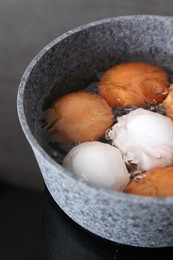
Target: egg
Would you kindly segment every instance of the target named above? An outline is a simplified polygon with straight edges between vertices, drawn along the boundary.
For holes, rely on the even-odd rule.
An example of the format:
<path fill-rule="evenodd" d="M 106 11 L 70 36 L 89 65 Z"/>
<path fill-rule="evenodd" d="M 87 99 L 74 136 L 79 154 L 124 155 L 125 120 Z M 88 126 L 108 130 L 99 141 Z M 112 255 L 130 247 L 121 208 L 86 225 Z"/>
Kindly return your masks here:
<path fill-rule="evenodd" d="M 165 98 L 168 92 L 167 88 L 169 85 L 168 76 L 167 72 L 163 69 L 159 67 L 152 64 L 141 62 L 128 62 L 116 65 L 107 70 L 102 77 L 99 83 L 98 88 L 98 92 L 102 97 L 106 99 L 109 104 L 112 108 L 121 108 L 129 106 L 142 106 L 146 103 L 152 104 L 156 104 L 162 102 Z"/>
<path fill-rule="evenodd" d="M 130 176 L 128 172 L 119 150 L 109 144 L 108 144 L 95 141 L 91 142 L 85 142 L 78 145 L 73 148 L 65 157 L 62 165 L 83 180 L 91 184 L 104 187 L 111 188 L 118 191 L 122 191 L 126 187 L 130 180 Z"/>
<path fill-rule="evenodd" d="M 154 168 L 159 167 L 168 167 L 173 165 L 173 123 L 171 119 L 165 116 L 139 108 L 126 115 L 117 118 L 118 122 L 110 129 L 106 133 L 106 138 L 112 140 L 112 144 L 118 148 L 121 152 L 123 154 L 123 158 L 127 165 L 128 169 L 132 168 L 132 170 L 139 171 L 147 171 Z"/>
<path fill-rule="evenodd" d="M 92 94 L 88 92 L 78 92 L 76 93 L 70 93 L 56 100 L 52 105 L 46 112 L 46 120 L 48 124 L 47 127 L 48 132 L 52 135 L 55 140 L 70 143 L 78 143 L 86 141 L 97 140 L 103 135 L 107 127 L 112 126 L 114 117 L 111 108 L 108 104 L 103 98 L 97 95 Z"/>
<path fill-rule="evenodd" d="M 173 119 L 173 84 L 171 84 L 168 90 L 169 91 L 167 96 L 166 98 L 161 105 L 164 109 L 166 115 L 172 119 Z"/>
<path fill-rule="evenodd" d="M 149 171 L 145 173 L 143 173 L 135 177 L 130 183 L 125 190 L 126 193 L 138 195 L 148 196 L 169 197 L 173 196 L 173 167 L 170 167 L 166 168 L 156 168 Z"/>

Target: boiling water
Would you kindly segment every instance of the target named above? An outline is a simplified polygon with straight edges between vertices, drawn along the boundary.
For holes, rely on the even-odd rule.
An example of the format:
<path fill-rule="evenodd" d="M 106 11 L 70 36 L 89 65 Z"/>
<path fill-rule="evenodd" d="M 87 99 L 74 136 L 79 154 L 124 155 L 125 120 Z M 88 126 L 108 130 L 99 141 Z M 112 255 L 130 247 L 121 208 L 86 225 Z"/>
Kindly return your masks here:
<path fill-rule="evenodd" d="M 51 91 L 42 99 L 38 105 L 36 116 L 35 125 L 35 134 L 38 140 L 41 145 L 48 153 L 52 157 L 59 163 L 62 163 L 64 156 L 68 153 L 70 149 L 72 149 L 73 145 L 61 143 L 57 143 L 51 136 L 46 129 L 45 112 L 50 106 L 57 98 L 66 94 L 70 92 L 83 91 L 88 91 L 97 94 L 97 86 L 100 79 L 103 74 L 107 69 L 113 65 L 114 58 L 110 56 L 109 61 L 100 60 L 84 63 L 77 66 L 67 73 L 60 79 L 51 86 Z M 115 116 L 115 123 L 117 116 L 121 116 L 128 113 L 137 107 L 130 107 L 122 110 L 114 109 L 113 112 Z M 158 106 L 146 106 L 145 108 L 158 113 L 164 113 L 162 109 Z M 164 66 L 168 73 L 171 82 L 173 82 L 173 75 L 172 70 L 168 69 L 168 66 Z M 109 142 L 103 137 L 101 137 L 101 142 Z"/>

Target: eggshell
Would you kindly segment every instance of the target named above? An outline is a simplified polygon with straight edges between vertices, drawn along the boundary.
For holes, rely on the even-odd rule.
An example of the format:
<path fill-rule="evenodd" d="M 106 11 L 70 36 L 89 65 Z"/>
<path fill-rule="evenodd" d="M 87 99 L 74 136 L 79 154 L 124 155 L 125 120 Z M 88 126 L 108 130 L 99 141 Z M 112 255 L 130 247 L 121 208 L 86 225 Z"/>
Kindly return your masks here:
<path fill-rule="evenodd" d="M 168 89 L 169 92 L 166 98 L 161 105 L 163 107 L 164 107 L 165 114 L 172 119 L 173 119 L 173 85 L 172 83 Z"/>
<path fill-rule="evenodd" d="M 101 79 L 98 86 L 98 91 L 101 96 L 107 100 L 111 107 L 116 108 L 121 108 L 129 106 L 142 106 L 146 103 L 152 104 L 156 104 L 164 100 L 168 92 L 167 88 L 169 85 L 168 76 L 167 72 L 163 69 L 157 66 L 148 63 L 140 62 L 129 62 L 127 63 L 122 63 L 114 66 L 107 70 Z"/>
<path fill-rule="evenodd" d="M 56 140 L 61 141 L 72 143 L 77 143 L 86 141 L 97 140 L 103 135 L 107 127 L 112 126 L 114 116 L 113 115 L 111 107 L 108 104 L 103 98 L 97 95 L 92 94 L 88 92 L 79 92 L 75 93 L 71 93 L 64 96 L 55 101 L 53 105 L 48 109 L 46 113 L 46 117 L 48 124 L 47 128 L 49 132 Z"/>
<path fill-rule="evenodd" d="M 170 167 L 166 168 L 156 168 L 149 171 L 145 173 L 139 174 L 139 176 L 134 178 L 133 179 L 130 183 L 125 190 L 126 193 L 139 195 L 157 197 L 155 196 L 162 197 L 169 197 L 173 196 L 173 167 Z"/>
<path fill-rule="evenodd" d="M 117 118 L 119 123 L 114 124 L 111 129 L 107 131 L 108 138 L 112 140 L 112 144 L 116 146 L 120 150 L 127 165 L 132 166 L 136 166 L 136 171 L 147 171 L 154 168 L 159 167 L 168 167 L 173 165 L 173 121 L 169 118 L 160 114 L 145 110 L 141 108 L 139 108 L 126 115 Z"/>
<path fill-rule="evenodd" d="M 120 151 L 116 148 L 108 144 L 103 143 L 93 141 L 95 142 L 85 142 L 78 145 L 73 148 L 65 157 L 63 162 L 63 166 L 73 172 L 77 176 L 87 182 L 98 186 L 102 186 L 114 189 L 118 191 L 122 191 L 126 187 L 130 180 L 130 176 L 121 155 Z"/>

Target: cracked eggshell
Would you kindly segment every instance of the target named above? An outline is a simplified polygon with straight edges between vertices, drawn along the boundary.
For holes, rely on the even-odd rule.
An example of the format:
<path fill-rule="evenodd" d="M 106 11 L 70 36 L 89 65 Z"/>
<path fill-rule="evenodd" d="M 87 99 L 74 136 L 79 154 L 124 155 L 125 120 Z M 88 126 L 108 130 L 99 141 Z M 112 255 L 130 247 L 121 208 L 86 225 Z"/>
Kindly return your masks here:
<path fill-rule="evenodd" d="M 118 123 L 115 124 L 108 133 L 108 137 L 112 140 L 112 144 L 114 145 L 122 152 L 124 160 L 127 164 L 127 165 L 132 166 L 136 165 L 136 171 L 146 171 L 158 167 L 167 167 L 173 165 L 173 122 L 168 117 L 149 111 L 140 108 L 133 111 L 128 114 L 118 118 Z"/>
<path fill-rule="evenodd" d="M 123 191 L 125 187 L 126 187 L 130 180 L 130 175 L 128 172 L 119 150 L 111 145 L 95 141 L 89 142 L 82 143 L 74 147 L 65 157 L 63 162 L 63 166 L 74 173 L 77 176 L 81 178 L 89 183 L 115 189 L 115 190 L 119 191 Z"/>

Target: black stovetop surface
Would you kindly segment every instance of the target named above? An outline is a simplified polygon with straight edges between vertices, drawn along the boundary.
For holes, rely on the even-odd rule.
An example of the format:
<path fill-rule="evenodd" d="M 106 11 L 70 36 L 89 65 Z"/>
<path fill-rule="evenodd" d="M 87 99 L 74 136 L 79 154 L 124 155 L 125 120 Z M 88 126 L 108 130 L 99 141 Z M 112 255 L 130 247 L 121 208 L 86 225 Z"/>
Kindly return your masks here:
<path fill-rule="evenodd" d="M 58 206 L 54 201 L 49 193 L 47 188 L 45 192 L 44 215 L 44 236 L 46 245 L 50 260 L 117 260 L 162 260 L 173 259 L 173 247 L 167 248 L 161 248 L 153 249 L 133 247 L 121 245 L 109 241 L 99 237 L 89 232 L 82 228 L 67 216 Z"/>

